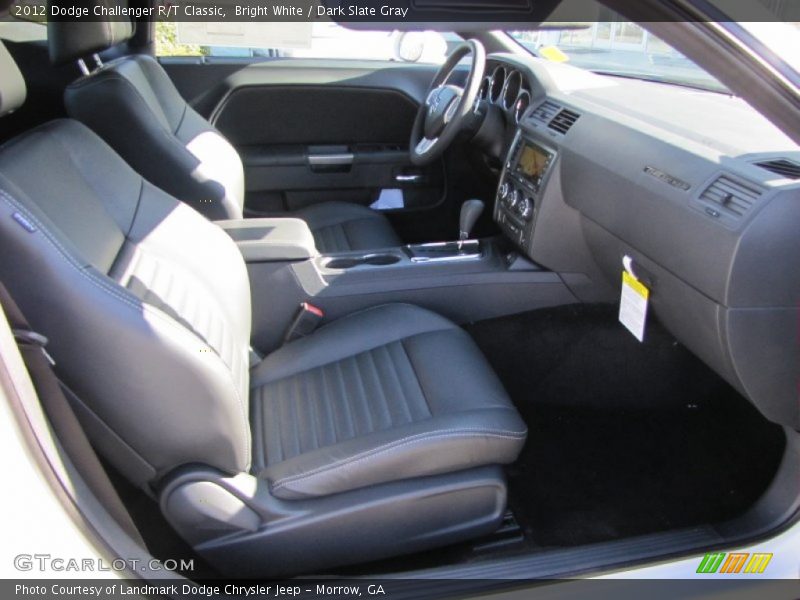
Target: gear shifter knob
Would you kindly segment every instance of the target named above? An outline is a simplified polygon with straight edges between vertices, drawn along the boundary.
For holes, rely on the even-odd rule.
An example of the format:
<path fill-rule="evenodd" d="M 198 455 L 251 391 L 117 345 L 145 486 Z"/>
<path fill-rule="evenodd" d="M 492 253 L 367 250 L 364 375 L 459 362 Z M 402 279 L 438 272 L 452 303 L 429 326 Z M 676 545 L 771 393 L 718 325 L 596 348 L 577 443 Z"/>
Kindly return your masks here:
<path fill-rule="evenodd" d="M 463 203 L 460 214 L 460 222 L 459 241 L 467 240 L 474 226 L 484 209 L 484 203 L 480 200 L 474 198 Z"/>

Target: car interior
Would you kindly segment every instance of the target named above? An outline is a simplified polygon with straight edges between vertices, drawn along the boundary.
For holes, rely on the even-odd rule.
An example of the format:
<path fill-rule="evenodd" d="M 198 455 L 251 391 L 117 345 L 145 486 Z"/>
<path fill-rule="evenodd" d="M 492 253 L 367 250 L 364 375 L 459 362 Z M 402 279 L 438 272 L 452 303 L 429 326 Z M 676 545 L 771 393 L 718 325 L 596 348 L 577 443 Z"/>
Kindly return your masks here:
<path fill-rule="evenodd" d="M 148 552 L 157 557 L 193 557 L 201 567 L 187 577 L 375 576 L 379 574 L 487 578 L 568 576 L 743 543 L 788 527 L 800 508 L 798 299 L 800 295 L 800 134 L 777 125 L 737 94 L 603 75 L 536 56 L 499 31 L 458 32 L 443 64 L 303 58 L 166 58 L 154 56 L 154 24 L 147 21 L 67 22 L 47 22 L 46 41 L 0 40 L 0 279 L 41 339 L 71 407 Z M 644 340 L 639 342 L 618 320 L 623 272 L 650 290 Z M 385 210 L 381 198 L 403 199 Z"/>

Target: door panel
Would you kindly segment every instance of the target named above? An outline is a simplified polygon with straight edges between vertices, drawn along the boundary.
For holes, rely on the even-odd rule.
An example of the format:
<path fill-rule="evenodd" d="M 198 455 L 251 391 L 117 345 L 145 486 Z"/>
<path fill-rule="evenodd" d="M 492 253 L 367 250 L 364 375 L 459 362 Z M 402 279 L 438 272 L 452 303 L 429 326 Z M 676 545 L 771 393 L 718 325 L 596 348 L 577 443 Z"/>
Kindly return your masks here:
<path fill-rule="evenodd" d="M 247 188 L 246 212 L 252 216 L 290 210 L 333 199 L 355 202 L 394 212 L 422 211 L 435 208 L 444 200 L 444 168 L 441 161 L 426 169 L 413 166 L 408 159 L 407 144 L 415 116 L 437 67 L 429 65 L 411 65 L 366 61 L 327 61 L 294 59 L 253 62 L 207 59 L 162 59 L 162 63 L 186 98 L 236 146 L 244 162 Z"/>
<path fill-rule="evenodd" d="M 268 144 L 305 144 L 314 145 L 366 143 L 395 143 L 407 145 L 410 132 L 418 107 L 417 103 L 401 92 L 382 88 L 342 87 L 338 83 L 325 86 L 300 84 L 291 86 L 271 85 L 250 86 L 236 89 L 226 97 L 212 119 L 217 127 L 237 146 Z"/>

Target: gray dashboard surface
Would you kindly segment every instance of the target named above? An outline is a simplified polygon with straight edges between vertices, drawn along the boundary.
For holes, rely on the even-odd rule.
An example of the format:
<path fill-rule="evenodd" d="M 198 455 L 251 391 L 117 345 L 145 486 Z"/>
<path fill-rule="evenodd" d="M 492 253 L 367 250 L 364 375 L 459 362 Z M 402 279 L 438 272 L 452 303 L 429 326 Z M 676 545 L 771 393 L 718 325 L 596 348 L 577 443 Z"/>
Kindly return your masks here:
<path fill-rule="evenodd" d="M 562 228 L 536 226 L 529 252 L 532 259 L 556 271 L 578 247 L 589 248 L 582 270 L 587 273 L 599 270 L 618 290 L 624 254 L 632 257 L 651 287 L 651 308 L 677 338 L 753 401 L 769 419 L 800 428 L 796 386 L 800 373 L 800 351 L 796 338 L 800 292 L 800 181 L 788 179 L 754 164 L 761 161 L 788 160 L 800 165 L 800 147 L 742 100 L 731 96 L 664 84 L 597 75 L 571 67 L 513 55 L 494 55 L 489 58 L 523 72 L 532 87 L 533 105 L 520 126 L 527 137 L 556 148 L 559 156 L 542 196 L 542 212 L 575 213 L 579 218 L 561 219 Z M 580 115 L 566 134 L 560 134 L 532 115 L 545 101 Z"/>

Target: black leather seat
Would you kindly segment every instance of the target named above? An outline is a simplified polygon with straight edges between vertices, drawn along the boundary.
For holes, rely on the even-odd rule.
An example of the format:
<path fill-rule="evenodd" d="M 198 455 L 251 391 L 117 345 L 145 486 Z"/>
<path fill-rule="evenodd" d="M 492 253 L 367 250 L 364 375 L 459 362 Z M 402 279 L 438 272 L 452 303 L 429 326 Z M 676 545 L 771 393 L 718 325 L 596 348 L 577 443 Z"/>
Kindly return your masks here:
<path fill-rule="evenodd" d="M 37 127 L 0 148 L 0 276 L 37 330 L 48 337 L 59 375 L 72 392 L 72 403 L 95 448 L 130 481 L 158 497 L 164 514 L 182 536 L 224 573 L 266 576 L 376 558 L 453 542 L 492 531 L 501 521 L 507 498 L 501 465 L 514 461 L 524 442 L 527 428 L 470 336 L 443 317 L 411 305 L 383 305 L 331 322 L 307 337 L 286 345 L 250 368 L 251 299 L 247 269 L 235 242 L 221 229 L 141 177 L 92 131 L 75 120 L 59 120 Z M 13 111 L 24 99 L 24 83 L 4 47 L 0 44 L 0 116 Z"/>
<path fill-rule="evenodd" d="M 150 55 L 134 55 L 117 58 L 67 86 L 64 98 L 68 114 L 91 128 L 116 150 L 131 166 L 149 181 L 213 220 L 242 218 L 245 188 L 242 162 L 235 149 L 216 128 L 194 110 L 182 97 L 161 65 Z M 401 242 L 385 216 L 364 206 L 347 203 L 322 203 L 307 209 L 282 215 L 307 220 L 320 252 L 329 253 L 400 246 Z M 126 41 L 133 33 L 128 21 L 88 22 L 50 21 L 47 26 L 51 60 L 55 65 L 76 61 Z"/>
<path fill-rule="evenodd" d="M 465 469 L 490 462 L 503 463 L 513 462 L 526 431 L 501 385 L 468 335 L 445 318 L 415 306 L 399 304 L 378 306 L 335 321 L 312 336 L 287 345 L 268 356 L 251 373 L 251 399 L 253 420 L 264 434 L 255 440 L 253 472 L 271 481 L 273 494 L 286 499 L 321 496 L 393 480 Z M 298 402 L 298 390 L 302 390 L 303 402 Z"/>

